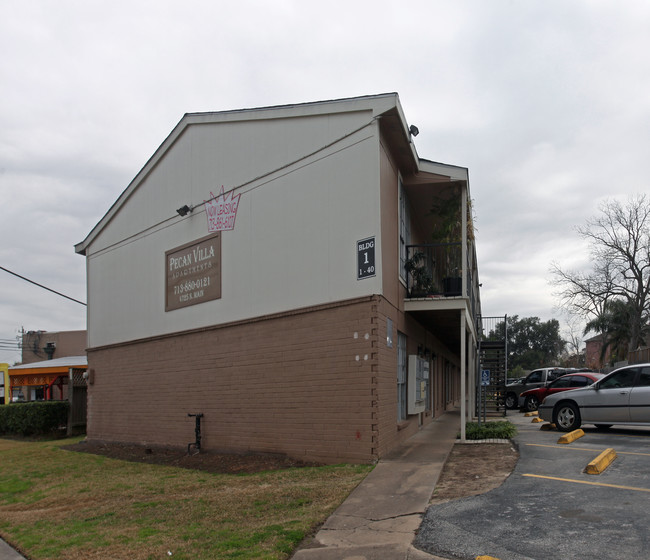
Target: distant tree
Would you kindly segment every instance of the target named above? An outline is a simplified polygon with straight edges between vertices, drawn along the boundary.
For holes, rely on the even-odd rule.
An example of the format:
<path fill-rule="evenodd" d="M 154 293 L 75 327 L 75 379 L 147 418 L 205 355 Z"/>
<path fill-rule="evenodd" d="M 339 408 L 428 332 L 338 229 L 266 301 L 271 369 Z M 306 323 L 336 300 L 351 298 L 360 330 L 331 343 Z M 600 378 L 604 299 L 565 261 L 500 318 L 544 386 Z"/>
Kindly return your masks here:
<path fill-rule="evenodd" d="M 603 343 L 601 347 L 601 362 L 604 361 L 608 348 L 610 352 L 610 363 L 613 364 L 626 358 L 629 347 L 629 342 L 632 335 L 631 327 L 634 322 L 634 308 L 630 303 L 620 299 L 612 299 L 605 303 L 602 313 L 590 321 L 585 326 L 585 333 L 592 331 L 602 334 Z M 644 320 L 640 330 L 641 336 L 646 336 L 647 324 Z"/>
<path fill-rule="evenodd" d="M 574 315 L 568 315 L 565 326 L 564 335 L 566 342 L 566 346 L 561 358 L 561 365 L 565 367 L 584 367 L 586 360 L 585 350 L 583 346 L 583 328 L 582 322 Z"/>
<path fill-rule="evenodd" d="M 538 317 L 531 317 L 519 319 L 517 315 L 507 317 L 507 340 L 508 370 L 512 371 L 518 368 L 528 370 L 541 367 L 557 365 L 566 345 L 560 334 L 560 323 L 554 319 L 542 323 Z M 500 321 L 488 336 L 489 339 L 503 337 L 504 323 Z"/>
<path fill-rule="evenodd" d="M 630 198 L 626 204 L 613 200 L 602 203 L 600 215 L 587 221 L 587 225 L 577 228 L 578 234 L 589 242 L 592 261 L 592 270 L 587 272 L 562 270 L 557 264 L 552 265 L 553 283 L 561 289 L 558 293 L 561 305 L 570 312 L 580 315 L 591 325 L 590 330 L 599 329 L 598 333 L 612 332 L 613 327 L 606 325 L 607 320 L 622 317 L 618 305 L 624 305 L 628 326 L 618 333 L 627 335 L 627 350 L 634 350 L 642 343 L 647 324 L 650 307 L 650 199 L 644 194 Z"/>
<path fill-rule="evenodd" d="M 512 369 L 508 372 L 508 382 L 515 380 L 521 377 L 524 377 L 526 372 L 525 372 L 524 368 L 519 365 L 518 365 Z"/>

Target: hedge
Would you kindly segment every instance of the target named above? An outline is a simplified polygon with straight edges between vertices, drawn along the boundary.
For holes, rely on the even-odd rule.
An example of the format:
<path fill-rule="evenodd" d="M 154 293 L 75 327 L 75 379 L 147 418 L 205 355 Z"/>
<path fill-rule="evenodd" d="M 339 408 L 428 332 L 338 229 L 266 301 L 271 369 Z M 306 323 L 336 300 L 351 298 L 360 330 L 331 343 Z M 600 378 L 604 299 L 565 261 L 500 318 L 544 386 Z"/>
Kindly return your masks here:
<path fill-rule="evenodd" d="M 46 401 L 42 402 L 14 403 L 0 406 L 0 435 L 13 435 L 26 436 L 50 434 L 67 425 L 69 405 L 68 401 Z"/>
<path fill-rule="evenodd" d="M 468 422 L 466 426 L 466 439 L 469 440 L 492 439 L 509 439 L 515 436 L 517 432 L 517 427 L 508 421 L 492 421 L 479 424 L 474 422 Z"/>

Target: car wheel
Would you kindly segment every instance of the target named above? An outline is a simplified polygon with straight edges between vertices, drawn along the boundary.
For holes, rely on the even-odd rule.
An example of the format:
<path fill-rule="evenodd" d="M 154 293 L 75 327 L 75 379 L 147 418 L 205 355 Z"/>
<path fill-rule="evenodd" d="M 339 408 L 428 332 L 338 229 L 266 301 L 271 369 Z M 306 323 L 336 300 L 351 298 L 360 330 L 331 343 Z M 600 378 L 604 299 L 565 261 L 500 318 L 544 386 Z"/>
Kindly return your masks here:
<path fill-rule="evenodd" d="M 596 428 L 600 430 L 603 430 L 611 428 L 612 424 L 595 424 Z"/>
<path fill-rule="evenodd" d="M 581 423 L 580 413 L 578 408 L 573 402 L 564 402 L 555 407 L 553 415 L 554 422 L 558 430 L 565 432 L 572 431 L 580 427 Z"/>
<path fill-rule="evenodd" d="M 524 407 L 526 411 L 531 412 L 538 410 L 539 404 L 539 400 L 537 396 L 533 395 L 526 397 Z"/>
<path fill-rule="evenodd" d="M 517 396 L 513 393 L 507 393 L 505 399 L 505 407 L 508 409 L 512 409 L 516 407 L 517 405 Z"/>

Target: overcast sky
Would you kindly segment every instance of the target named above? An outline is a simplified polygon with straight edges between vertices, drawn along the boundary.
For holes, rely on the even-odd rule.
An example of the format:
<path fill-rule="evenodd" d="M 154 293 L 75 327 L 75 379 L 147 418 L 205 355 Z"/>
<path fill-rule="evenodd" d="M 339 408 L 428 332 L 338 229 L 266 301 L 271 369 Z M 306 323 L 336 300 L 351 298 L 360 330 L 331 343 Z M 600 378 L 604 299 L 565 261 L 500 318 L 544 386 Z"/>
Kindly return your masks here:
<path fill-rule="evenodd" d="M 186 112 L 216 111 L 306 102 L 397 91 L 408 122 L 421 130 L 415 142 L 420 157 L 468 168 L 475 212 L 483 313 L 489 316 L 515 315 L 562 319 L 549 282 L 551 262 L 576 270 L 589 265 L 588 253 L 573 228 L 596 214 L 602 200 L 646 191 L 650 146 L 650 4 L 645 0 L 532 0 L 314 1 L 306 0 L 245 1 L 3 0 L 0 4 L 0 188 L 3 209 L 0 221 L 0 265 L 76 299 L 86 302 L 85 259 L 73 252 Z M 0 340 L 14 340 L 21 330 L 85 330 L 85 307 L 33 286 L 0 270 Z M 0 361 L 16 362 L 19 351 L 0 351 Z"/>

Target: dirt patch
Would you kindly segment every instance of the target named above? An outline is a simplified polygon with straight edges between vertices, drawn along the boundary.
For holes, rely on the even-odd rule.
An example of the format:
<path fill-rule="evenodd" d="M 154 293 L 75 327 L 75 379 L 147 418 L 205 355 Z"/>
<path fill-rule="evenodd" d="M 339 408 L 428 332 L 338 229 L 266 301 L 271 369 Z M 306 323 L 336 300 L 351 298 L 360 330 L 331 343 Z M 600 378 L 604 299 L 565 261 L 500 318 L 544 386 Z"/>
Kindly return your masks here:
<path fill-rule="evenodd" d="M 189 455 L 184 450 L 133 445 L 82 442 L 62 447 L 68 450 L 95 454 L 122 460 L 200 470 L 214 473 L 233 474 L 253 473 L 281 469 L 318 466 L 322 464 L 299 461 L 282 455 L 270 454 L 226 454 L 207 452 Z M 481 494 L 501 485 L 514 469 L 519 455 L 513 443 L 502 444 L 457 444 L 453 447 L 435 488 L 431 503 L 438 503 L 464 497 Z"/>
<path fill-rule="evenodd" d="M 453 448 L 446 462 L 432 496 L 431 503 L 439 503 L 470 496 L 481 494 L 500 486 L 511 473 L 515 466 L 520 455 L 512 443 L 484 444 L 462 444 L 456 443 Z"/>
<path fill-rule="evenodd" d="M 206 452 L 188 455 L 185 450 L 122 444 L 112 444 L 81 442 L 73 445 L 63 446 L 63 449 L 100 455 L 115 459 L 200 470 L 214 473 L 231 474 L 240 474 L 292 468 L 320 466 L 322 464 L 299 461 L 283 455 L 269 454 L 225 454 Z"/>

